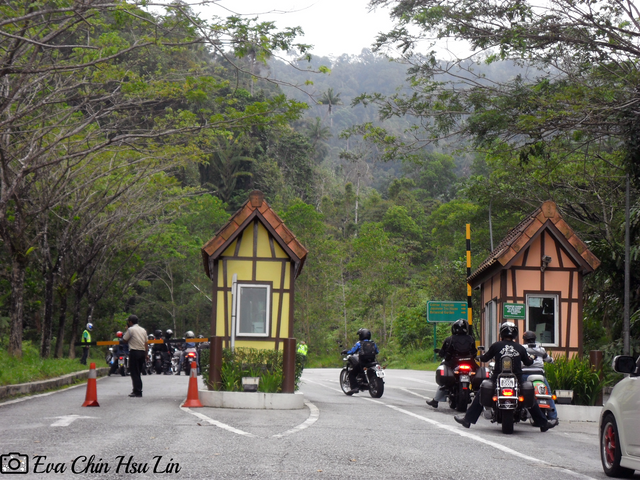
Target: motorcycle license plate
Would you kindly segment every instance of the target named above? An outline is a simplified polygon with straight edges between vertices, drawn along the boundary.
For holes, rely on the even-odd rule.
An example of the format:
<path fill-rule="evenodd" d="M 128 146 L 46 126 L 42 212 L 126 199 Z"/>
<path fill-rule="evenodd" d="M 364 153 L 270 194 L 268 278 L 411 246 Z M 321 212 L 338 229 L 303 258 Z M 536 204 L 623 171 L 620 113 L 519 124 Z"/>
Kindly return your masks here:
<path fill-rule="evenodd" d="M 384 378 L 385 377 L 385 373 L 383 369 L 379 367 L 378 366 L 375 370 L 376 375 L 380 378 Z"/>
<path fill-rule="evenodd" d="M 550 408 L 550 406 L 547 400 L 543 399 L 538 399 L 538 404 L 540 408 Z"/>
<path fill-rule="evenodd" d="M 516 379 L 512 377 L 510 378 L 500 378 L 500 387 L 503 388 L 515 388 Z"/>
<path fill-rule="evenodd" d="M 461 375 L 460 378 L 460 382 L 470 382 L 470 376 L 468 375 Z"/>

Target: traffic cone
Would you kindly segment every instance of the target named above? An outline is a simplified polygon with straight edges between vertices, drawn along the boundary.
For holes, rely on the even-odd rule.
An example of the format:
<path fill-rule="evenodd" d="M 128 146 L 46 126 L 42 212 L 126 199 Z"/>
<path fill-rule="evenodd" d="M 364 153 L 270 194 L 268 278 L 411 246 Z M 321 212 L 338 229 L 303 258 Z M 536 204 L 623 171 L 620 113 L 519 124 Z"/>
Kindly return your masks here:
<path fill-rule="evenodd" d="M 90 363 L 90 369 L 88 379 L 85 401 L 81 407 L 100 407 L 97 399 L 97 387 L 96 382 L 97 376 L 96 367 L 95 363 Z"/>
<path fill-rule="evenodd" d="M 197 374 L 197 363 L 192 361 L 191 366 L 189 383 L 187 399 L 183 405 L 183 407 L 203 407 L 203 406 L 199 399 L 198 389 Z"/>

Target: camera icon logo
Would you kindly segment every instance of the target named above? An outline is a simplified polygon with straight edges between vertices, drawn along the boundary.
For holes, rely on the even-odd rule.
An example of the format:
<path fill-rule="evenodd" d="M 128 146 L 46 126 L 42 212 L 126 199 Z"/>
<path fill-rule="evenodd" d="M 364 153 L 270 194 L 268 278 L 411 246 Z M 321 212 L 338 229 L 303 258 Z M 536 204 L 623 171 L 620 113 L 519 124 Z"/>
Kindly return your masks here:
<path fill-rule="evenodd" d="M 19 453 L 13 452 L 4 455 L 0 455 L 0 473 L 5 474 L 24 474 L 28 473 L 28 460 L 29 460 L 27 455 L 23 455 Z"/>

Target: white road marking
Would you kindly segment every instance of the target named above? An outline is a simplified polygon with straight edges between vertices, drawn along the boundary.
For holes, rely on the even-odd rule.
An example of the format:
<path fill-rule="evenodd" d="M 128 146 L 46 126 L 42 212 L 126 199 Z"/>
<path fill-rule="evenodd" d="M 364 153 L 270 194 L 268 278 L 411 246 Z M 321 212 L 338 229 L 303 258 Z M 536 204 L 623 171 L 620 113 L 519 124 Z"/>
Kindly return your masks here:
<path fill-rule="evenodd" d="M 84 419 L 95 418 L 97 417 L 82 416 L 73 414 L 69 415 L 57 417 L 46 417 L 49 418 L 57 418 L 60 419 L 50 425 L 52 427 L 64 427 L 68 426 L 76 420 L 79 419 Z"/>
<path fill-rule="evenodd" d="M 277 434 L 272 436 L 274 438 L 281 438 L 291 434 L 296 433 L 309 427 L 318 420 L 319 416 L 319 409 L 313 404 L 311 402 L 305 401 L 305 406 L 306 404 L 310 411 L 310 415 L 306 421 L 299 425 L 281 434 Z"/>
<path fill-rule="evenodd" d="M 311 402 L 305 401 L 305 405 L 309 408 L 310 414 L 307 420 L 293 428 L 280 434 L 271 435 L 272 438 L 281 438 L 301 431 L 309 427 L 317 421 L 319 417 L 319 409 L 313 404 Z M 186 407 L 179 407 L 184 411 L 193 415 L 210 424 L 236 434 L 254 438 L 259 438 L 257 435 L 241 430 L 213 419 L 199 412 L 194 411 Z"/>
<path fill-rule="evenodd" d="M 256 435 L 252 434 L 230 426 L 221 422 L 215 420 L 205 415 L 195 411 L 192 411 L 189 407 L 179 407 L 184 411 L 185 411 L 193 415 L 210 424 L 231 432 L 241 435 L 249 437 L 256 437 Z"/>

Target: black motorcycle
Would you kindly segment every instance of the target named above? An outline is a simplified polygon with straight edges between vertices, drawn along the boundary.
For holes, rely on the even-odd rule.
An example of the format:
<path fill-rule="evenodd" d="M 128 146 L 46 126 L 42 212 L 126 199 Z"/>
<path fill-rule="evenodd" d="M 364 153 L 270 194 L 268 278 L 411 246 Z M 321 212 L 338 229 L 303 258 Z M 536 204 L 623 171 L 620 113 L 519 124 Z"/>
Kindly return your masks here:
<path fill-rule="evenodd" d="M 517 377 L 512 370 L 512 358 L 504 356 L 502 360 L 502 369 L 495 381 L 488 379 L 483 381 L 480 387 L 480 403 L 491 412 L 491 423 L 500 423 L 502 427 L 502 433 L 513 434 L 514 423 L 518 423 L 522 419 L 522 411 L 534 405 L 535 397 L 532 383 L 528 381 L 520 384 Z"/>
<path fill-rule="evenodd" d="M 455 409 L 460 412 L 466 412 L 468 406 L 471 402 L 471 392 L 477 392 L 482 381 L 488 377 L 488 373 L 485 368 L 478 365 L 473 357 L 466 356 L 464 357 L 455 357 L 447 362 L 442 362 L 436 370 L 436 383 L 440 386 L 446 388 L 448 401 L 450 408 Z M 434 353 L 439 353 L 439 349 L 434 349 Z"/>
<path fill-rule="evenodd" d="M 357 379 L 359 391 L 363 391 L 368 390 L 371 397 L 375 398 L 379 398 L 383 395 L 384 389 L 384 380 L 385 373 L 383 369 L 376 360 L 370 362 L 366 362 L 363 366 L 362 372 L 358 374 Z M 354 367 L 349 360 L 351 356 L 350 354 L 343 358 L 344 366 L 340 373 L 340 384 L 342 389 L 345 394 L 351 390 L 349 378 L 349 374 Z"/>

